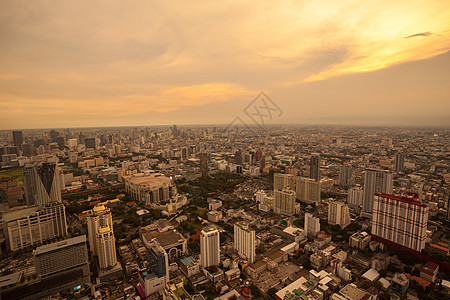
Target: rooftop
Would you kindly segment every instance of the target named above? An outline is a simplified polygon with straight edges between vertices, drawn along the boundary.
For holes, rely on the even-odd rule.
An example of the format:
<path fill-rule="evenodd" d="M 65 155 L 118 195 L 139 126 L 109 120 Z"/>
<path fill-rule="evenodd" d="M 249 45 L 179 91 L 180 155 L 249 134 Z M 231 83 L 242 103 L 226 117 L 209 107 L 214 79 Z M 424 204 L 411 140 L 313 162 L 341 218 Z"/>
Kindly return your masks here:
<path fill-rule="evenodd" d="M 52 251 L 62 248 L 68 247 L 74 245 L 81 243 L 86 243 L 86 235 L 82 235 L 61 241 L 37 247 L 33 252 L 36 255 L 38 255 Z"/>
<path fill-rule="evenodd" d="M 154 230 L 146 233 L 143 233 L 143 237 L 149 242 L 153 239 L 156 238 L 156 239 L 163 248 L 165 248 L 171 245 L 176 244 L 185 240 L 185 239 L 181 234 L 174 230 L 164 231 L 166 232 L 159 232 L 158 230 Z"/>
<path fill-rule="evenodd" d="M 410 198 L 398 196 L 382 193 L 377 193 L 374 195 L 389 199 L 394 200 L 395 200 L 406 203 L 420 206 L 421 207 L 428 207 L 428 205 L 422 203 L 414 198 Z"/>

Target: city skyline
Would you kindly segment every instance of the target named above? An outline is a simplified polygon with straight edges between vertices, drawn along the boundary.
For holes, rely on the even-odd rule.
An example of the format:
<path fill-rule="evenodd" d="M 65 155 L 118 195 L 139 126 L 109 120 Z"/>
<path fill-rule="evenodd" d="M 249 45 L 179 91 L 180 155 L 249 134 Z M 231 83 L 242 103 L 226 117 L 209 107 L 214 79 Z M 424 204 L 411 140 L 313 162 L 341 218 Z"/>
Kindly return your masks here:
<path fill-rule="evenodd" d="M 405 1 L 395 3 L 381 1 L 371 4 L 347 1 L 338 4 L 325 1 L 290 2 L 273 4 L 264 2 L 184 3 L 164 3 L 146 2 L 125 6 L 119 2 L 89 3 L 90 10 L 86 11 L 86 2 L 36 2 L 32 5 L 14 1 L 3 1 L 0 5 L 2 27 L 0 35 L 4 46 L 0 51 L 0 103 L 3 113 L 0 129 L 105 127 L 116 126 L 138 126 L 172 124 L 227 124 L 240 115 L 245 108 L 261 91 L 265 91 L 284 113 L 270 122 L 278 124 L 335 124 L 363 126 L 449 126 L 450 94 L 447 84 L 450 67 L 449 38 L 450 14 L 445 1 L 418 1 L 413 5 Z"/>

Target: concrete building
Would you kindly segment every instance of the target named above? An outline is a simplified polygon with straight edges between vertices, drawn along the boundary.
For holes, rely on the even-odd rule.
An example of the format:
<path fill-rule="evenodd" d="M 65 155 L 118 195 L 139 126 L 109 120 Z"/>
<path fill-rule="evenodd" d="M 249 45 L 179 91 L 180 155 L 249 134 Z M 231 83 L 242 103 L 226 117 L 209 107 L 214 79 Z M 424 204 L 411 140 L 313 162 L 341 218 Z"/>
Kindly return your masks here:
<path fill-rule="evenodd" d="M 275 174 L 274 175 L 274 190 L 279 190 L 288 189 L 295 190 L 295 175 L 277 173 Z"/>
<path fill-rule="evenodd" d="M 23 135 L 22 131 L 12 131 L 13 141 L 14 146 L 16 146 L 20 148 L 23 142 Z"/>
<path fill-rule="evenodd" d="M 274 198 L 273 209 L 275 213 L 285 215 L 293 215 L 295 212 L 295 207 L 296 195 L 294 191 L 289 189 L 284 189 L 282 190 L 275 190 L 274 193 Z"/>
<path fill-rule="evenodd" d="M 12 251 L 15 251 L 29 246 L 41 244 L 48 240 L 52 239 L 56 237 L 61 237 L 67 235 L 67 228 L 65 206 L 61 203 L 50 203 L 44 207 L 35 206 L 24 208 L 11 210 L 7 212 L 3 213 L 3 228 L 6 235 L 6 240 L 7 248 Z"/>
<path fill-rule="evenodd" d="M 348 191 L 348 203 L 349 207 L 354 208 L 356 208 L 362 205 L 363 202 L 364 192 L 361 188 L 357 187 L 353 187 L 355 188 L 350 188 Z"/>
<path fill-rule="evenodd" d="M 385 194 L 376 194 L 374 200 L 374 206 L 372 222 L 372 238 L 377 239 L 381 238 L 381 243 L 386 240 L 394 243 L 414 250 L 419 252 L 425 248 L 425 244 L 429 209 L 428 205 L 423 204 L 415 199 L 396 196 Z"/>
<path fill-rule="evenodd" d="M 138 173 L 130 176 L 124 176 L 125 187 L 126 191 L 131 197 L 134 200 L 143 203 L 147 206 L 151 206 L 153 204 L 157 204 L 169 201 L 171 197 L 177 194 L 177 190 L 173 180 L 159 173 L 149 174 Z"/>
<path fill-rule="evenodd" d="M 350 224 L 350 216 L 349 207 L 345 204 L 341 202 L 331 202 L 328 206 L 328 223 L 331 225 L 338 225 L 344 228 Z"/>
<path fill-rule="evenodd" d="M 393 176 L 392 172 L 384 170 L 370 169 L 365 169 L 364 189 L 363 206 L 362 211 L 366 217 L 371 217 L 373 209 L 373 205 L 374 197 L 375 193 L 381 193 L 392 194 L 393 190 Z"/>
<path fill-rule="evenodd" d="M 359 249 L 363 249 L 367 247 L 371 241 L 371 236 L 366 232 L 358 232 L 349 237 L 349 245 L 350 247 L 354 247 Z"/>
<path fill-rule="evenodd" d="M 320 230 L 320 219 L 316 217 L 313 217 L 313 215 L 309 213 L 305 213 L 304 231 L 305 231 L 307 236 L 310 237 L 315 237 Z"/>
<path fill-rule="evenodd" d="M 187 251 L 187 242 L 183 235 L 169 226 L 160 227 L 155 224 L 150 225 L 141 229 L 140 235 L 143 242 L 147 249 L 150 248 L 150 242 L 155 238 L 161 246 L 167 253 L 170 260 L 174 260 L 185 255 Z"/>
<path fill-rule="evenodd" d="M 348 188 L 352 186 L 353 186 L 354 182 L 353 172 L 353 168 L 350 166 L 340 166 L 339 181 L 339 186 L 342 188 Z"/>
<path fill-rule="evenodd" d="M 112 215 L 110 209 L 102 205 L 97 205 L 89 212 L 87 218 L 88 234 L 90 250 L 93 254 L 93 255 L 98 257 L 100 268 L 105 269 L 109 267 L 114 267 L 117 263 L 117 257 L 115 243 L 115 239 L 113 231 Z"/>
<path fill-rule="evenodd" d="M 201 176 L 204 177 L 208 176 L 209 167 L 208 166 L 208 153 L 204 152 L 200 153 L 199 154 L 200 164 L 200 168 Z"/>
<path fill-rule="evenodd" d="M 29 206 L 33 205 L 44 206 L 50 203 L 62 201 L 61 194 L 60 171 L 56 163 L 43 163 L 41 164 L 29 164 L 24 167 L 23 172 L 23 178 L 27 203 Z"/>
<path fill-rule="evenodd" d="M 209 228 L 205 228 L 201 231 L 200 240 L 200 263 L 201 267 L 206 268 L 213 265 L 219 265 L 220 261 L 220 238 L 219 231 L 215 229 Z"/>
<path fill-rule="evenodd" d="M 316 180 L 320 180 L 320 154 L 318 153 L 312 153 L 310 159 L 310 178 Z"/>
<path fill-rule="evenodd" d="M 403 172 L 404 169 L 405 153 L 401 152 L 397 152 L 395 156 L 395 160 L 394 171 L 398 173 L 399 172 Z"/>
<path fill-rule="evenodd" d="M 316 204 L 320 202 L 321 188 L 320 181 L 315 180 L 313 179 L 298 177 L 296 181 L 296 193 L 297 199 L 303 202 L 310 203 L 316 203 Z"/>
<path fill-rule="evenodd" d="M 247 260 L 249 264 L 253 264 L 255 257 L 255 231 L 246 224 L 236 223 L 234 226 L 234 249 L 238 250 L 239 255 Z"/>

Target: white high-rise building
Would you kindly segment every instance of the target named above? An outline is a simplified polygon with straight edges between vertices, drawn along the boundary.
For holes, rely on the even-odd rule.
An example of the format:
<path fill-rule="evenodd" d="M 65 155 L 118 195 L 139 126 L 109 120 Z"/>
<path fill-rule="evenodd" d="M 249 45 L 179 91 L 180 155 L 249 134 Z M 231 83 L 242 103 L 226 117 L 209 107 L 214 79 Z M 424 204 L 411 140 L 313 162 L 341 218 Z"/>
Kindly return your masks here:
<path fill-rule="evenodd" d="M 60 171 L 56 163 L 44 163 L 40 164 L 31 164 L 24 166 L 23 175 L 27 205 L 37 205 L 42 207 L 51 203 L 62 202 L 61 194 Z"/>
<path fill-rule="evenodd" d="M 259 203 L 263 203 L 265 199 L 266 196 L 267 198 L 267 195 L 265 191 L 264 190 L 260 190 L 255 193 L 256 202 Z"/>
<path fill-rule="evenodd" d="M 313 215 L 309 213 L 305 213 L 304 229 L 306 233 L 307 236 L 311 237 L 315 237 L 320 230 L 320 219 L 316 217 L 313 217 Z"/>
<path fill-rule="evenodd" d="M 334 225 L 338 225 L 344 228 L 350 224 L 350 216 L 349 207 L 345 204 L 341 202 L 330 202 L 328 208 L 328 220 L 329 224 Z"/>
<path fill-rule="evenodd" d="M 253 264 L 255 257 L 255 231 L 246 224 L 236 223 L 234 226 L 234 249 L 236 249 L 241 257 L 247 258 L 249 264 Z"/>
<path fill-rule="evenodd" d="M 100 227 L 96 235 L 97 248 L 98 254 L 99 264 L 101 269 L 105 269 L 109 267 L 114 267 L 117 263 L 117 257 L 115 243 L 115 239 L 113 231 L 109 226 L 104 227 Z"/>
<path fill-rule="evenodd" d="M 380 193 L 393 194 L 393 173 L 389 171 L 385 170 L 369 169 L 369 168 L 365 170 L 364 191 L 363 206 L 362 210 L 367 216 L 371 216 L 372 213 L 373 203 L 375 193 Z"/>
<path fill-rule="evenodd" d="M 408 198 L 384 194 L 375 194 L 374 201 L 372 223 L 372 239 L 383 242 L 392 242 L 419 252 L 425 248 L 425 244 L 428 218 L 429 207 L 414 198 Z"/>
<path fill-rule="evenodd" d="M 274 202 L 273 209 L 275 213 L 285 215 L 293 215 L 295 212 L 295 207 L 296 195 L 294 191 L 289 189 L 284 189 L 282 190 L 275 190 L 274 193 Z"/>
<path fill-rule="evenodd" d="M 88 233 L 88 237 L 90 249 L 94 256 L 98 256 L 100 267 L 103 269 L 117 264 L 115 241 L 113 230 L 112 215 L 110 209 L 106 208 L 102 205 L 96 205 L 89 213 L 87 217 Z"/>
<path fill-rule="evenodd" d="M 288 188 L 292 190 L 295 190 L 295 176 L 290 174 L 285 174 L 278 173 L 274 174 L 274 190 L 282 190 Z"/>
<path fill-rule="evenodd" d="M 296 181 L 296 196 L 300 201 L 308 203 L 316 203 L 316 204 L 320 202 L 321 192 L 321 186 L 320 181 L 308 178 L 306 178 L 298 177 Z"/>
<path fill-rule="evenodd" d="M 201 231 L 200 240 L 200 265 L 204 268 L 214 265 L 219 265 L 220 261 L 220 237 L 218 229 L 209 228 L 205 228 Z"/>
<path fill-rule="evenodd" d="M 348 191 L 348 203 L 349 207 L 354 208 L 359 207 L 363 202 L 364 191 L 360 188 L 358 187 L 354 187 L 356 188 L 350 188 Z"/>

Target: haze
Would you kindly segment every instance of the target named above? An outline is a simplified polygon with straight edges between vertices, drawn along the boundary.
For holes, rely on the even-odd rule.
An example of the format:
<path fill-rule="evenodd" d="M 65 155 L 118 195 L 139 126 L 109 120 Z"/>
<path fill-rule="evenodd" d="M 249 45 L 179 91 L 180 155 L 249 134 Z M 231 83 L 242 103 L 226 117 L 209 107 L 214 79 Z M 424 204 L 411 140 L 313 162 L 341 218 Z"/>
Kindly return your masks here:
<path fill-rule="evenodd" d="M 261 91 L 265 91 L 285 113 L 273 122 L 282 123 L 411 126 L 450 126 L 450 52 L 450 13 L 448 1 L 268 1 L 4 1 L 0 1 L 0 129 L 177 124 L 226 124 L 242 114 L 243 109 Z"/>

